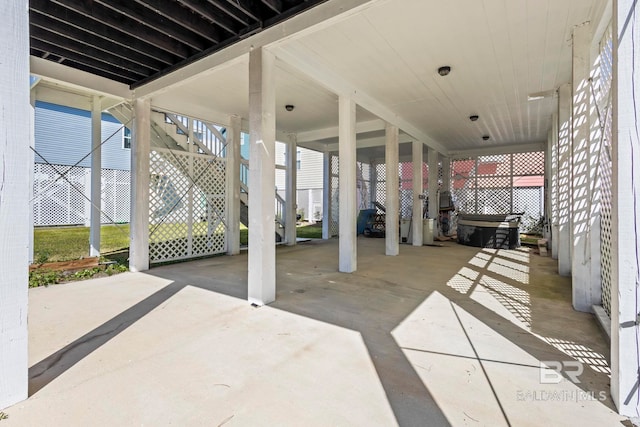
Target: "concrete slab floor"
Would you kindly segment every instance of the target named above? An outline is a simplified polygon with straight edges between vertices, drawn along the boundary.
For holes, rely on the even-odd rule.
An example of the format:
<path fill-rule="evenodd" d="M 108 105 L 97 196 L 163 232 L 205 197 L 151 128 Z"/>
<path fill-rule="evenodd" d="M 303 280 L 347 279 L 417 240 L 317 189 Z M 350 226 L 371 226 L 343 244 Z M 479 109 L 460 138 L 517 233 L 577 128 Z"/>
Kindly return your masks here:
<path fill-rule="evenodd" d="M 343 426 L 470 426 L 620 426 L 623 419 L 615 414 L 608 392 L 608 346 L 592 315 L 572 311 L 570 281 L 557 275 L 554 260 L 532 254 L 525 248 L 509 251 L 471 248 L 448 242 L 439 247 L 401 245 L 399 257 L 384 256 L 384 239 L 358 239 L 358 273 L 338 274 L 337 241 L 314 241 L 277 250 L 277 302 L 257 309 L 247 304 L 247 256 L 219 257 L 155 268 L 146 273 L 127 273 L 106 278 L 30 290 L 30 399 L 4 410 L 9 417 L 1 426 L 82 425 Z M 540 360 L 553 367 L 565 361 L 562 377 L 552 369 L 540 370 Z"/>

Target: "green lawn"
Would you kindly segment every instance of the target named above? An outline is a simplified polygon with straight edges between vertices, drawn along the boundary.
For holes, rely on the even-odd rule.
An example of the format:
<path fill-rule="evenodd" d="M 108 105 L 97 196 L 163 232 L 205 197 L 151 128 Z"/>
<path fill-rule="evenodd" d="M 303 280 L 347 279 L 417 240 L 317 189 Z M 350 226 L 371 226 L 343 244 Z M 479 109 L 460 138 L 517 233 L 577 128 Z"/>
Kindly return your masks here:
<path fill-rule="evenodd" d="M 41 262 L 66 261 L 88 256 L 89 246 L 89 227 L 37 227 L 34 232 L 34 260 Z M 101 254 L 107 259 L 125 263 L 128 256 L 129 238 L 129 224 L 117 225 L 119 226 L 107 225 L 101 227 Z M 297 237 L 312 238 L 322 238 L 322 228 L 320 224 L 297 227 Z M 246 245 L 248 240 L 248 228 L 241 226 L 240 235 L 241 245 Z M 178 225 L 164 224 L 160 227 L 178 227 Z M 160 228 L 157 233 L 161 232 Z"/>
<path fill-rule="evenodd" d="M 45 260 L 50 262 L 71 260 L 89 256 L 89 227 L 37 227 L 34 231 L 34 260 L 39 261 Z M 107 253 L 121 251 L 128 248 L 129 244 L 129 224 L 114 226 L 110 225 L 101 227 L 101 253 Z"/>

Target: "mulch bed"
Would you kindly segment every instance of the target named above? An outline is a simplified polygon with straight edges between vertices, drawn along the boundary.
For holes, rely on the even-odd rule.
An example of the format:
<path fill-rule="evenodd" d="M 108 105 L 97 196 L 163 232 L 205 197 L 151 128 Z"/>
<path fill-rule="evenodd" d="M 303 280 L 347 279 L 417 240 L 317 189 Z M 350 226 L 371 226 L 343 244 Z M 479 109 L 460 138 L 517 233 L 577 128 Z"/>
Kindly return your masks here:
<path fill-rule="evenodd" d="M 76 260 L 57 262 L 52 262 L 41 264 L 31 264 L 29 267 L 29 271 L 40 270 L 44 270 L 68 272 L 73 272 L 93 268 L 99 266 L 99 257 L 90 257 Z"/>

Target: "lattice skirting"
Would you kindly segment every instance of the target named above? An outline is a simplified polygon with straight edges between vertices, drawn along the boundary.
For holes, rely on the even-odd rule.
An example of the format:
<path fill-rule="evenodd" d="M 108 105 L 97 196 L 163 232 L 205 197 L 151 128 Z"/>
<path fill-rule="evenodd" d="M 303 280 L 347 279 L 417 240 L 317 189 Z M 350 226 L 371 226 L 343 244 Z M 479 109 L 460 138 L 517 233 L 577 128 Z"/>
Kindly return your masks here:
<path fill-rule="evenodd" d="M 75 167 L 60 165 L 34 164 L 34 198 L 33 209 L 35 226 L 89 225 L 90 211 L 90 184 L 91 168 Z M 102 223 L 128 223 L 130 219 L 130 171 L 102 169 L 102 197 L 101 203 L 103 212 Z M 58 172 L 65 173 L 65 179 L 61 178 Z"/>
<path fill-rule="evenodd" d="M 225 222 L 226 211 L 225 182 L 226 160 L 214 156 L 161 149 L 155 149 L 150 155 L 150 229 L 149 233 L 150 249 L 150 261 L 154 263 L 178 260 L 222 253 L 226 251 L 227 228 Z"/>

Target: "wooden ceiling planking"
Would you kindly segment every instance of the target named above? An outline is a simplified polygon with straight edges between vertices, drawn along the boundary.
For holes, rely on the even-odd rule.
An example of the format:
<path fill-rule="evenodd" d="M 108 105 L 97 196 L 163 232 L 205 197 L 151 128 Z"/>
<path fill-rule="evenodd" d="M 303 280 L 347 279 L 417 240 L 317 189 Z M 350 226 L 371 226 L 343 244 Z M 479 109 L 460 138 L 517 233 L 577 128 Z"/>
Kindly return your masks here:
<path fill-rule="evenodd" d="M 325 0 L 83 0 L 30 0 L 31 54 L 120 82 L 132 85 L 141 84 L 175 69 L 238 40 L 246 34 L 261 30 L 320 3 Z"/>

